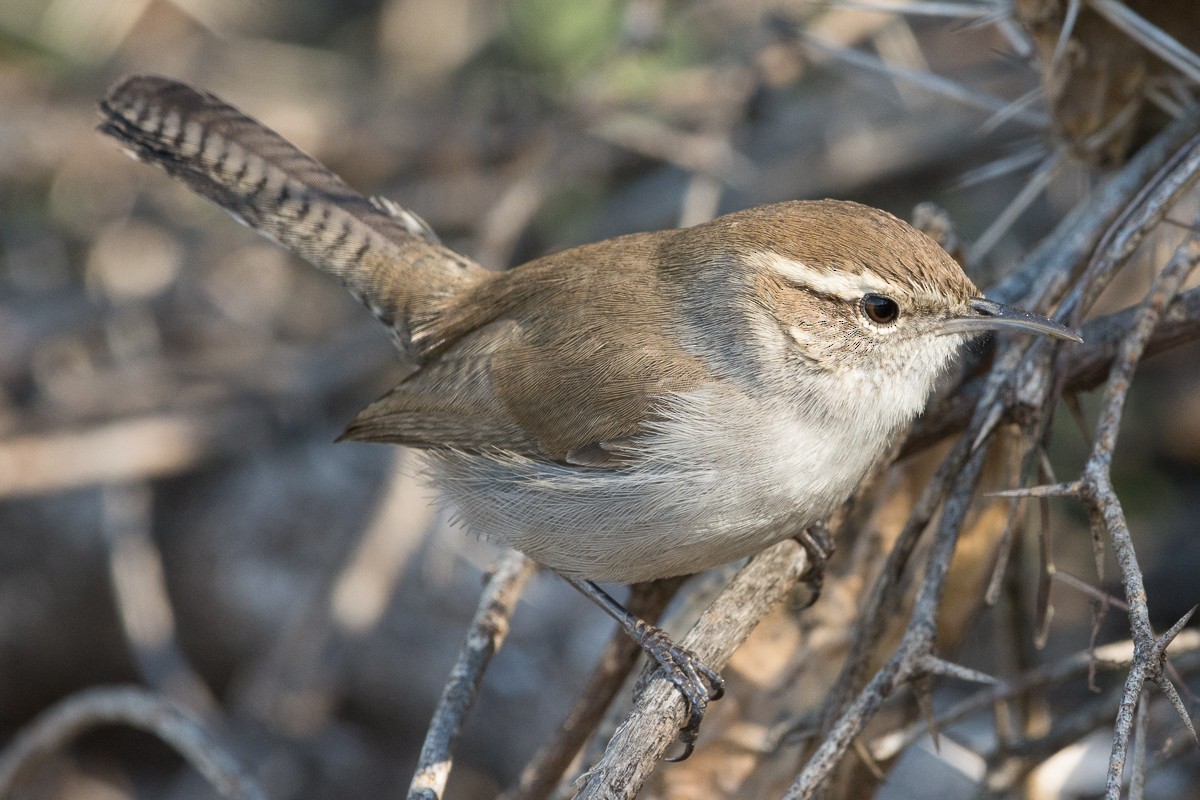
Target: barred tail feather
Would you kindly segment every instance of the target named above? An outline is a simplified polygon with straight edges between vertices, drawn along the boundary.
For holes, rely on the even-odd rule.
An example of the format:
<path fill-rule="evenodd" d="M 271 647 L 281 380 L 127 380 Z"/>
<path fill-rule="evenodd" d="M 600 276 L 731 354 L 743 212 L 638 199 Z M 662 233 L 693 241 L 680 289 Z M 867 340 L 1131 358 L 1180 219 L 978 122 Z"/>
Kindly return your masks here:
<path fill-rule="evenodd" d="M 489 275 L 486 270 L 437 242 L 422 220 L 392 204 L 368 200 L 328 169 L 265 126 L 215 96 L 169 78 L 137 74 L 116 84 L 101 103 L 101 131 L 117 140 L 137 159 L 154 165 L 249 226 L 291 250 L 340 281 L 389 327 L 400 349 L 413 358 L 411 331 L 437 315 L 448 299 Z"/>

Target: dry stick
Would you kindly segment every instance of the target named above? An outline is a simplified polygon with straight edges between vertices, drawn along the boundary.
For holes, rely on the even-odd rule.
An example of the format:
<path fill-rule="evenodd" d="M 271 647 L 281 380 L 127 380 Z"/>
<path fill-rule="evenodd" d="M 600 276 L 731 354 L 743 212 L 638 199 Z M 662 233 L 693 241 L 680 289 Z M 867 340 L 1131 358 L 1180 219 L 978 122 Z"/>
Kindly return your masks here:
<path fill-rule="evenodd" d="M 995 702 L 1013 699 L 1040 689 L 1051 687 L 1086 674 L 1092 666 L 1097 664 L 1104 669 L 1113 670 L 1130 666 L 1134 657 L 1133 640 L 1124 640 L 1080 651 L 1053 662 L 1037 666 L 999 684 L 985 688 L 945 709 L 935 716 L 937 728 L 944 730 L 975 713 L 990 708 Z M 888 733 L 873 742 L 870 751 L 875 761 L 886 761 L 897 756 L 929 732 L 927 720 L 917 720 L 904 729 Z M 1172 646 L 1172 655 L 1177 656 L 1200 650 L 1200 630 L 1186 630 L 1177 637 Z"/>
<path fill-rule="evenodd" d="M 1069 746 L 1078 744 L 1091 733 L 1102 728 L 1111 728 L 1113 706 L 1118 703 L 1123 687 L 1116 687 L 1087 701 L 1054 720 L 1051 729 L 1041 736 L 1001 748 L 988 756 L 989 796 L 1003 796 L 1005 792 L 1021 786 L 1030 772 L 1049 757 Z M 1178 661 L 1188 674 L 1194 674 L 1200 663 L 1196 651 L 1182 654 Z"/>
<path fill-rule="evenodd" d="M 178 641 L 173 610 L 165 582 L 161 553 L 151 536 L 152 516 L 152 489 L 144 483 L 105 486 L 103 493 L 103 527 L 108 548 L 108 563 L 115 605 L 125 638 L 143 681 L 160 692 L 207 717 L 217 711 L 218 704 L 207 685 L 190 664 Z"/>
<path fill-rule="evenodd" d="M 522 771 L 518 786 L 503 795 L 504 800 L 543 800 L 550 796 L 580 749 L 603 718 L 606 710 L 632 670 L 642 652 L 640 646 L 619 626 L 614 632 L 593 672 L 575 704 L 551 740 Z M 683 584 L 682 580 L 672 579 L 634 585 L 625 605 L 632 614 L 654 624 Z"/>
<path fill-rule="evenodd" d="M 903 640 L 892 659 L 868 681 L 865 673 L 897 607 L 901 602 L 904 589 L 903 575 L 920 538 L 943 501 L 964 513 L 970 492 L 963 496 L 964 479 L 973 484 L 978 471 L 982 451 L 972 452 L 973 434 L 960 438 L 928 483 L 914 506 L 860 612 L 853 640 L 840 672 L 819 712 L 822 747 L 808 762 L 809 775 L 815 782 L 811 791 L 828 776 L 854 740 L 859 728 L 878 708 L 880 703 L 912 675 L 903 674 L 913 657 L 930 655 L 931 644 L 911 635 L 916 627 L 917 611 L 915 607 Z M 1013 345 L 999 356 L 983 393 L 988 398 L 996 397 L 1005 376 L 1019 365 L 1022 351 Z M 990 401 L 978 405 L 972 430 L 981 430 L 988 424 L 986 417 Z M 950 518 L 943 514 L 939 537 L 946 531 L 945 525 Z M 940 582 L 928 588 L 940 592 Z M 793 791 L 801 784 L 798 778 Z"/>
<path fill-rule="evenodd" d="M 1081 278 L 1063 298 L 1059 314 L 1065 312 L 1073 321 L 1080 319 L 1094 303 L 1115 275 L 1130 259 L 1156 226 L 1162 222 L 1181 197 L 1191 189 L 1200 178 L 1200 131 L 1177 149 L 1132 201 L 1130 206 L 1099 242 Z"/>
<path fill-rule="evenodd" d="M 1123 510 L 1111 484 L 1110 470 L 1124 405 L 1135 369 L 1162 313 L 1200 259 L 1200 237 L 1192 236 L 1181 246 L 1155 281 L 1130 334 L 1123 342 L 1106 387 L 1093 450 L 1082 476 L 1081 495 L 1093 521 L 1101 524 L 1108 535 L 1121 570 L 1135 646 L 1135 660 L 1127 678 L 1117 718 L 1106 786 L 1106 798 L 1119 800 L 1129 737 L 1138 697 L 1147 678 L 1154 680 L 1167 692 L 1168 679 L 1161 673 L 1166 643 L 1156 638 L 1150 624 L 1144 584 Z"/>
<path fill-rule="evenodd" d="M 1195 144 L 1194 127 L 1182 131 L 1177 126 L 1157 140 L 1152 155 L 1134 163 L 1100 195 L 1099 207 L 1110 217 L 1125 221 L 1132 215 L 1135 223 L 1149 223 L 1161 217 L 1170 204 L 1190 183 L 1190 163 Z M 946 467 L 961 463 L 966 442 L 981 443 L 1004 412 L 1006 404 L 1000 400 L 1006 386 L 1017 388 L 1030 406 L 1038 406 L 1039 396 L 1046 394 L 1050 351 L 1035 345 L 1028 349 L 1012 345 L 999 359 L 981 392 L 982 400 L 976 404 L 971 428 L 931 483 L 921 501 L 944 494 Z M 833 768 L 855 733 L 883 700 L 907 676 L 903 671 L 911 666 L 918 651 L 906 653 L 902 650 L 870 683 L 849 711 L 843 714 L 833 729 L 842 735 L 828 738 L 792 789 L 796 797 L 815 792 L 817 786 Z M 1073 215 L 1053 238 L 1078 260 L 1046 260 L 1045 255 L 1030 260 L 1050 270 L 1049 277 L 1028 275 L 1029 284 L 1039 297 L 1054 297 L 1066 284 L 1064 275 L 1081 271 L 1094 242 L 1102 238 L 1103 229 L 1085 216 Z M 857 676 L 882 627 L 879 611 L 890 588 L 881 586 L 902 566 L 907 554 L 898 559 L 894 552 L 880 584 L 876 586 L 852 651 L 843 670 L 843 680 L 838 680 L 842 692 L 834 692 L 826 706 L 826 719 L 845 704 L 840 695 L 860 685 Z M 1145 198 L 1143 205 L 1131 215 L 1113 202 L 1115 198 Z M 1130 175 L 1150 175 L 1152 189 L 1128 180 Z M 1126 246 L 1142 235 L 1122 229 L 1120 236 Z M 1094 269 L 1093 275 L 1107 275 L 1112 269 Z M 1021 370 L 1028 379 L 1011 383 Z M 918 636 L 915 644 L 918 648 L 925 645 Z M 1132 253 L 1132 247 L 1124 247 L 1123 252 Z M 933 615 L 924 621 L 932 626 Z M 920 531 L 911 527 L 905 533 Z M 918 618 L 914 615 L 910 631 Z M 1114 267 L 1117 260 L 1107 259 Z"/>
<path fill-rule="evenodd" d="M 954 476 L 953 487 L 945 503 L 912 614 L 902 640 L 895 653 L 840 716 L 784 797 L 789 800 L 813 797 L 883 702 L 909 681 L 931 675 L 937 611 L 959 533 L 984 462 L 987 448 L 982 447 L 972 452 Z M 956 452 L 968 438 L 963 437 Z M 951 463 L 953 455 L 943 465 Z"/>
<path fill-rule="evenodd" d="M 266 795 L 258 784 L 218 743 L 197 718 L 168 699 L 136 687 L 108 687 L 85 690 L 60 701 L 23 728 L 0 756 L 0 797 L 12 797 L 19 779 L 35 768 L 37 764 L 68 745 L 70 741 L 92 728 L 110 724 L 127 725 L 151 733 L 171 746 L 224 797 L 239 800 L 265 800 Z"/>
<path fill-rule="evenodd" d="M 1115 688 L 1093 696 L 1052 719 L 1049 730 L 1037 737 L 1021 741 L 1010 747 L 1000 751 L 988 760 L 987 773 L 989 777 L 988 789 L 991 797 L 1004 797 L 1006 791 L 1011 792 L 1025 785 L 1027 777 L 1049 758 L 1067 748 L 1080 746 L 1089 735 L 1101 727 L 1111 724 L 1112 709 L 1118 699 L 1119 691 Z M 1017 791 L 1014 796 L 1024 796 L 1023 792 Z"/>
<path fill-rule="evenodd" d="M 1095 222 L 1098 215 L 1094 214 L 1090 217 L 1076 218 L 1076 228 L 1068 231 L 1074 239 L 1069 242 L 1081 251 L 1086 253 L 1105 226 L 1096 227 Z M 1127 172 L 1125 181 L 1114 181 L 1107 191 L 1101 194 L 1100 198 L 1107 202 L 1107 206 L 1114 215 L 1136 186 L 1137 182 L 1129 178 Z M 1161 160 L 1176 151 L 1169 149 L 1176 141 L 1164 135 L 1159 141 L 1160 152 L 1154 153 L 1153 148 L 1149 150 Z M 1143 169 L 1156 168 L 1161 165 L 1148 155 L 1139 166 Z M 1061 270 L 1072 265 L 1071 261 L 1064 260 L 1059 262 Z M 1091 223 L 1090 231 L 1087 223 Z M 673 727 L 670 732 L 674 732 Z"/>
<path fill-rule="evenodd" d="M 1101 384 L 1107 377 L 1118 350 L 1135 323 L 1139 309 L 1135 306 L 1091 321 L 1082 328 L 1087 346 L 1074 348 L 1066 354 L 1067 392 L 1077 392 L 1093 388 Z M 1176 346 L 1200 338 L 1200 286 L 1181 293 L 1174 298 L 1162 316 L 1146 348 L 1143 358 L 1159 353 Z"/>
<path fill-rule="evenodd" d="M 958 473 L 969 454 L 969 440 L 964 436 L 946 457 L 919 497 L 897 538 L 879 576 L 875 580 L 859 615 L 854 639 L 838 676 L 821 711 L 821 733 L 827 735 L 864 680 L 864 673 L 875 645 L 883 634 L 890 618 L 889 610 L 895 608 L 894 595 L 901 590 L 904 573 L 921 535 L 944 498 L 954 476 Z"/>
<path fill-rule="evenodd" d="M 1134 742 L 1134 758 L 1130 789 L 1130 800 L 1143 800 L 1144 794 L 1146 754 L 1146 747 L 1149 697 L 1144 691 L 1137 704 L 1136 721 L 1136 730 Z"/>
<path fill-rule="evenodd" d="M 1086 343 L 1070 348 L 1064 355 L 1066 379 L 1065 388 L 1066 392 L 1080 392 L 1095 388 L 1106 379 L 1121 343 L 1134 323 L 1137 307 L 1132 307 L 1088 322 L 1080 332 Z M 982 393 L 987 377 L 983 376 L 967 382 L 935 409 L 921 418 L 901 451 L 900 458 L 916 453 L 965 428 Z M 1147 348 L 1146 355 L 1153 355 L 1200 338 L 1200 286 L 1178 295 L 1166 311 Z"/>
<path fill-rule="evenodd" d="M 520 596 L 535 567 L 534 562 L 511 550 L 498 563 L 485 588 L 448 682 L 445 687 L 427 733 L 407 796 L 409 800 L 434 800 L 442 797 L 452 764 L 452 754 L 466 717 L 478 693 L 485 669 L 506 638 L 510 621 Z"/>
<path fill-rule="evenodd" d="M 800 578 L 808 563 L 805 552 L 796 541 L 790 539 L 774 545 L 756 556 L 743 567 L 700 618 L 681 644 L 713 668 L 720 669 L 768 611 L 783 599 Z M 635 796 L 655 766 L 676 738 L 685 713 L 678 689 L 659 672 L 647 685 L 630 714 L 616 731 L 600 761 L 582 779 L 583 785 L 576 797 L 586 800 L 613 800 Z"/>
<path fill-rule="evenodd" d="M 1200 177 L 1200 105 L 1187 116 L 1170 125 L 1132 159 L 1123 170 L 1079 207 L 1027 258 L 1021 270 L 1005 279 L 987 294 L 998 299 L 1022 300 L 1032 308 L 1043 308 L 1065 291 L 1058 313 L 1077 321 L 1120 267 L 1126 263 L 1154 226 L 1163 219 L 1176 202 Z M 956 429 L 975 407 L 969 385 L 942 407 L 932 410 L 925 418 L 941 420 L 942 431 Z M 1062 392 L 1063 377 L 1041 405 L 1049 409 Z M 1058 346 L 1051 342 L 1035 342 L 1029 350 L 1033 356 Z M 906 449 L 908 453 L 918 440 L 932 441 L 927 431 L 920 431 Z"/>
<path fill-rule="evenodd" d="M 1072 745 L 1079 745 L 1084 739 L 1097 730 L 1111 728 L 1113 706 L 1117 704 L 1122 687 L 1115 687 L 1055 719 L 1049 731 L 1040 736 L 998 749 L 987 757 L 990 796 L 999 797 L 1023 784 L 1028 774 L 1053 755 Z M 1189 674 L 1193 674 L 1200 661 L 1192 651 L 1179 660 L 1187 665 Z"/>
<path fill-rule="evenodd" d="M 854 696 L 865 683 L 865 673 L 874 650 L 887 628 L 892 609 L 896 608 L 903 590 L 902 577 L 919 538 L 942 502 L 947 496 L 980 436 L 977 432 L 993 429 L 997 418 L 992 409 L 1000 407 L 997 400 L 1006 381 L 1020 365 L 1024 350 L 1011 340 L 1006 340 L 1009 346 L 999 356 L 980 393 L 982 400 L 976 404 L 970 433 L 961 437 L 930 480 L 912 510 L 860 614 L 854 639 L 839 676 L 822 709 L 822 734 L 829 733 Z"/>
<path fill-rule="evenodd" d="M 1098 430 L 1095 447 L 1083 479 L 1064 493 L 1084 498 L 1096 538 L 1106 529 L 1111 537 L 1129 539 L 1120 505 L 1110 486 L 1108 470 L 1119 422 L 1119 406 L 1127 391 L 1132 370 L 1150 338 L 1156 321 L 1182 284 L 1191 266 L 1178 254 L 1158 278 L 1149 298 L 1137 314 L 1134 335 L 1126 339 L 1119 352 L 1104 401 L 1112 425 Z M 1176 200 L 1195 181 L 1200 165 L 1200 140 L 1193 136 L 1154 176 L 1154 181 L 1137 194 L 1136 203 L 1121 216 L 1120 224 L 1101 239 L 1102 248 L 1091 258 L 1079 282 L 1068 292 L 1062 306 L 1076 316 L 1129 257 Z M 1146 677 L 1154 677 L 1171 697 L 1175 691 L 1161 674 L 1161 653 L 1166 643 L 1155 642 L 1150 631 L 1140 576 L 1130 543 L 1118 556 L 1127 585 L 1127 593 L 1141 598 L 1145 632 L 1138 632 L 1137 610 L 1131 610 L 1135 643 L 1144 635 L 1155 654 L 1149 659 L 1144 656 L 1145 648 L 1140 645 L 1127 684 L 1138 689 L 1126 694 L 1115 735 L 1108 789 L 1110 797 L 1119 797 L 1125 747 L 1136 698 Z M 1046 395 L 1043 408 L 1057 396 L 1066 381 L 1060 372 L 1054 390 Z M 1130 340 L 1136 342 L 1134 351 L 1129 349 Z"/>

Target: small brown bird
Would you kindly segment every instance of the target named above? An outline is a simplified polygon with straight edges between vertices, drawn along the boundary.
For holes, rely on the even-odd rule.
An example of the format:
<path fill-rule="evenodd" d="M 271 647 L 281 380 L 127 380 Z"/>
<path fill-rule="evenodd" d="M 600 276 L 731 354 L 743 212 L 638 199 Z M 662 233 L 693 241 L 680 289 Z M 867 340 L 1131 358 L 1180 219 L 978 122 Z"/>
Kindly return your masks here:
<path fill-rule="evenodd" d="M 1076 334 L 1047 319 L 984 299 L 958 265 L 928 237 L 883 211 L 844 201 L 801 201 L 751 208 L 692 228 L 628 235 L 555 253 L 504 272 L 490 272 L 443 246 L 424 222 L 389 201 L 365 198 L 312 158 L 217 97 L 167 78 L 136 75 L 117 84 L 102 103 L 102 131 L 245 223 L 342 281 L 387 326 L 411 374 L 352 421 L 343 438 L 406 445 L 426 450 L 432 478 L 469 529 L 519 550 L 573 582 L 617 619 L 667 670 L 689 705 L 682 738 L 687 756 L 707 702 L 721 694 L 720 676 L 654 629 L 631 616 L 591 581 L 635 582 L 688 574 L 753 554 L 822 520 L 847 498 L 899 431 L 921 411 L 936 380 L 967 338 L 982 330 L 1009 327 L 1078 341 Z"/>

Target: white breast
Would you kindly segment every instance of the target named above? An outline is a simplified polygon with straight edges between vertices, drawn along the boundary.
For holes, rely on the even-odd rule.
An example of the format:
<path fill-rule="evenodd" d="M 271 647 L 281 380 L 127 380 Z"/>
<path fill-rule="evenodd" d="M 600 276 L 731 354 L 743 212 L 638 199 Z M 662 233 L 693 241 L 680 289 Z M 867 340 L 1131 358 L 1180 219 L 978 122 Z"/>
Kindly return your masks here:
<path fill-rule="evenodd" d="M 824 420 L 825 413 L 777 398 L 770 400 L 724 396 L 715 387 L 672 397 L 659 420 L 639 442 L 637 463 L 618 470 L 580 468 L 510 456 L 439 453 L 430 456 L 431 478 L 453 504 L 457 516 L 471 531 L 514 547 L 552 569 L 573 576 L 604 581 L 633 582 L 695 572 L 751 554 L 825 517 L 847 498 L 898 427 L 913 416 L 925 398 L 888 397 L 866 386 L 845 401 L 860 421 L 852 435 Z"/>

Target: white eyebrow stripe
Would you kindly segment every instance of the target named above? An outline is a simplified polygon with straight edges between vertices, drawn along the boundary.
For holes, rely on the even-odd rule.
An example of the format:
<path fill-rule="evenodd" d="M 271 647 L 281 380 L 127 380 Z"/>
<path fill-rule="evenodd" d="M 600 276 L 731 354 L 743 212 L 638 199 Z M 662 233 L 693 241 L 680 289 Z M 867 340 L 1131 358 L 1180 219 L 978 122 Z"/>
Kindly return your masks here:
<path fill-rule="evenodd" d="M 853 302 L 858 300 L 865 294 L 875 292 L 887 294 L 894 291 L 885 280 L 871 270 L 864 268 L 862 272 L 857 274 L 840 271 L 833 272 L 815 268 L 772 252 L 767 251 L 747 254 L 747 259 L 750 263 L 767 269 L 798 285 L 807 287 L 816 292 Z"/>

